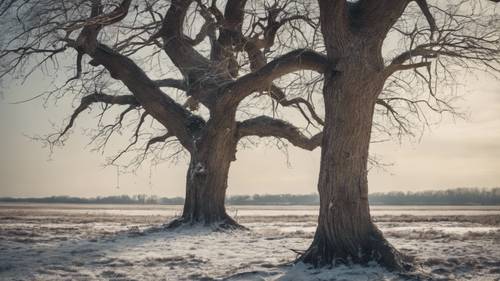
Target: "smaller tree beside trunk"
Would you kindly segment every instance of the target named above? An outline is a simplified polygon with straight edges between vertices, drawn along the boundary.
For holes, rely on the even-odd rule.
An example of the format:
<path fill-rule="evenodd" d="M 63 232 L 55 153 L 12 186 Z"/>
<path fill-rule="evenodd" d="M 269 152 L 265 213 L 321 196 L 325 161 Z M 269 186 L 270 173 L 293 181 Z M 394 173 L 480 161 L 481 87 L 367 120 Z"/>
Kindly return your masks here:
<path fill-rule="evenodd" d="M 310 124 L 321 127 L 322 121 L 318 116 L 310 97 L 292 96 L 273 82 L 284 76 L 299 71 L 324 72 L 327 61 L 325 56 L 305 48 L 289 48 L 285 42 L 302 35 L 293 28 L 302 22 L 315 34 L 316 26 L 299 2 L 259 6 L 254 3 L 250 7 L 245 0 L 230 0 L 225 3 L 224 11 L 219 10 L 217 1 L 207 4 L 203 1 L 173 0 L 169 3 L 158 1 L 118 1 L 92 0 L 66 1 L 43 0 L 34 2 L 12 1 L 0 3 L 0 12 L 4 17 L 6 39 L 2 42 L 0 57 L 2 61 L 1 79 L 19 74 L 29 82 L 31 71 L 25 72 L 27 65 L 34 65 L 34 70 L 46 67 L 48 62 L 58 62 L 69 49 L 76 52 L 76 75 L 48 94 L 57 97 L 71 93 L 82 97 L 67 126 L 59 133 L 48 136 L 45 140 L 51 145 L 60 144 L 81 113 L 97 105 L 103 106 L 98 128 L 93 138 L 102 149 L 114 133 L 120 131 L 131 112 L 138 112 L 130 144 L 110 160 L 111 165 L 129 152 L 137 152 L 142 140 L 143 148 L 133 162 L 140 163 L 148 152 L 160 144 L 169 145 L 176 141 L 188 153 L 190 161 L 186 177 L 186 199 L 182 216 L 170 224 L 171 227 L 186 224 L 218 225 L 223 228 L 239 227 L 237 223 L 227 215 L 224 204 L 230 163 L 235 160 L 238 143 L 244 137 L 271 137 L 283 139 L 298 147 L 312 150 L 321 144 L 321 133 L 312 135 L 284 120 L 269 116 L 275 113 L 277 106 L 294 108 Z M 255 93 L 269 97 L 273 105 L 270 114 L 260 116 L 252 112 L 250 118 L 242 119 L 239 110 L 244 100 Z M 127 106 L 110 126 L 102 124 L 102 116 L 113 106 Z M 145 127 L 150 119 L 164 132 L 146 138 Z M 164 67 L 179 74 L 180 78 L 164 78 Z M 173 98 L 165 90 L 181 92 L 181 98 Z M 302 40 L 303 47 L 309 47 L 308 40 Z M 50 70 L 61 70 L 57 65 Z M 150 78 L 160 75 L 159 79 Z M 87 57 L 89 66 L 85 65 Z"/>

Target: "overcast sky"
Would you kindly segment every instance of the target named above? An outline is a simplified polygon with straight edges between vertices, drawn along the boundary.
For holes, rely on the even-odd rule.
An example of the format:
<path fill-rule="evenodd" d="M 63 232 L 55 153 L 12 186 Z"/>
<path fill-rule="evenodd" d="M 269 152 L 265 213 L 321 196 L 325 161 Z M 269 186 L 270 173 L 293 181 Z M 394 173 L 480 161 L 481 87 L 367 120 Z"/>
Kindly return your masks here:
<path fill-rule="evenodd" d="M 31 141 L 27 136 L 42 135 L 54 132 L 53 123 L 58 129 L 73 111 L 71 95 L 54 106 L 50 103 L 46 109 L 40 100 L 19 104 L 11 103 L 35 96 L 51 86 L 45 75 L 37 73 L 24 84 L 19 81 L 8 81 L 0 87 L 0 196 L 47 196 L 52 195 L 97 196 L 146 193 L 162 196 L 184 196 L 185 176 L 187 169 L 187 158 L 175 164 L 168 162 L 152 167 L 147 163 L 134 174 L 121 175 L 119 189 L 117 185 L 116 167 L 104 167 L 105 156 L 113 155 L 91 152 L 92 147 L 87 146 L 89 139 L 83 131 L 94 127 L 96 112 L 81 114 L 77 121 L 74 131 L 65 147 L 59 148 L 52 154 L 38 142 Z M 372 144 L 370 153 L 388 165 L 383 168 L 372 168 L 369 173 L 369 192 L 412 191 L 461 187 L 500 187 L 500 81 L 482 74 L 475 78 L 460 79 L 467 86 L 458 90 L 464 98 L 455 104 L 461 111 L 470 114 L 467 120 L 453 120 L 447 117 L 439 124 L 426 131 L 422 138 Z M 289 146 L 289 158 L 273 147 L 262 146 L 255 149 L 239 150 L 230 170 L 228 194 L 294 193 L 299 194 L 316 192 L 319 169 L 320 151 L 308 152 Z M 128 136 L 114 137 L 109 153 L 127 144 Z M 59 76 L 71 76 L 74 70 L 61 67 Z M 66 52 L 68 65 L 74 65 L 74 53 Z M 396 41 L 387 40 L 388 49 L 397 47 Z M 59 87 L 63 81 L 56 81 Z M 490 12 L 497 13 L 494 7 Z"/>
<path fill-rule="evenodd" d="M 116 168 L 103 166 L 105 157 L 86 146 L 89 139 L 81 132 L 93 122 L 92 114 L 82 114 L 75 131 L 65 147 L 58 149 L 50 158 L 48 149 L 24 136 L 51 133 L 51 122 L 61 126 L 61 117 L 67 117 L 71 111 L 69 104 L 61 104 L 45 108 L 37 101 L 15 105 L 9 103 L 36 95 L 44 81 L 39 77 L 39 82 L 6 88 L 0 103 L 1 160 L 0 167 L 0 196 L 39 196 L 58 195 L 89 196 L 144 193 L 162 196 L 183 196 L 187 165 L 186 160 L 176 164 L 166 163 L 152 167 L 146 164 L 134 174 L 120 176 L 120 189 L 116 188 Z M 370 193 L 396 190 L 409 191 L 477 186 L 482 187 L 500 186 L 500 81 L 482 75 L 469 83 L 467 88 L 462 90 L 463 100 L 458 103 L 460 109 L 470 114 L 469 120 L 445 120 L 425 133 L 422 139 L 404 140 L 400 145 L 397 141 L 372 145 L 371 152 L 388 165 L 385 169 L 372 169 L 369 174 Z M 319 168 L 319 149 L 309 152 L 289 147 L 289 166 L 285 154 L 271 147 L 264 147 L 239 151 L 230 171 L 228 194 L 299 193 L 315 193 Z"/>

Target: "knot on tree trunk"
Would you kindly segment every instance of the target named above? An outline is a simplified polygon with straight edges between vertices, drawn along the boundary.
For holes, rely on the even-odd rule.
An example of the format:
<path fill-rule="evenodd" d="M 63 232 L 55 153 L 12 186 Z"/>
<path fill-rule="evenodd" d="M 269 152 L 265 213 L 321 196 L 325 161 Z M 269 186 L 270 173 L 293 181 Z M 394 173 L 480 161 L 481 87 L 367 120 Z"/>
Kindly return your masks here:
<path fill-rule="evenodd" d="M 208 172 L 206 168 L 202 163 L 198 162 L 195 166 L 193 170 L 193 175 L 196 177 L 205 176 L 207 173 Z"/>

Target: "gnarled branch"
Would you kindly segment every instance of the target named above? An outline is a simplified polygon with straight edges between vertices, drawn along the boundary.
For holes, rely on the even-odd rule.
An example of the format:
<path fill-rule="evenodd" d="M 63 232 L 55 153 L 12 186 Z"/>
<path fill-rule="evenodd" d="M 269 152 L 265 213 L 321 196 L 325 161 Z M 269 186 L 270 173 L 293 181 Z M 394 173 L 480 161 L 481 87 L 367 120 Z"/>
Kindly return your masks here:
<path fill-rule="evenodd" d="M 256 71 L 243 76 L 235 81 L 229 84 L 224 93 L 231 98 L 235 98 L 235 101 L 238 102 L 255 91 L 264 90 L 269 87 L 272 81 L 292 72 L 300 70 L 313 70 L 321 73 L 325 72 L 327 68 L 331 66 L 327 58 L 323 55 L 313 51 L 305 49 L 299 49 L 290 52 L 271 61 Z"/>
<path fill-rule="evenodd" d="M 286 139 L 295 146 L 308 150 L 313 150 L 321 145 L 322 137 L 323 133 L 318 133 L 310 138 L 301 133 L 299 129 L 288 122 L 266 116 L 260 116 L 255 118 L 249 119 L 238 123 L 238 135 L 240 138 L 248 136 L 269 137 L 273 137 Z"/>
<path fill-rule="evenodd" d="M 101 64 L 108 70 L 113 78 L 121 80 L 134 95 L 143 107 L 150 115 L 167 128 L 170 132 L 176 136 L 183 145 L 189 150 L 193 147 L 193 136 L 199 128 L 199 126 L 194 127 L 190 125 L 194 123 L 198 125 L 206 123 L 202 118 L 194 115 L 171 98 L 158 88 L 152 80 L 130 59 L 114 51 L 103 44 L 99 44 L 93 55 L 94 60 L 94 64 Z"/>
<path fill-rule="evenodd" d="M 164 50 L 175 65 L 179 68 L 186 80 L 196 80 L 203 76 L 211 67 L 210 61 L 198 52 L 186 38 L 183 29 L 185 17 L 188 9 L 193 0 L 173 0 L 164 18 L 160 31 L 151 38 L 161 37 L 164 42 Z"/>

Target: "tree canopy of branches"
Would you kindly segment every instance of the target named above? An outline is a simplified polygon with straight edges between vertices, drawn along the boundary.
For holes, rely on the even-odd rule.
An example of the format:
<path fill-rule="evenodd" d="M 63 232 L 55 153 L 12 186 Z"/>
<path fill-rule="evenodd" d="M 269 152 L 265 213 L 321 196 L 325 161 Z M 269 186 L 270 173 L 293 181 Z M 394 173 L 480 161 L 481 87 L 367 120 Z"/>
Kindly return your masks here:
<path fill-rule="evenodd" d="M 186 0 L 112 1 L 96 0 L 57 1 L 53 0 L 19 1 L 0 1 L 0 13 L 7 28 L 0 55 L 2 62 L 0 78 L 19 76 L 26 79 L 36 70 L 57 71 L 60 63 L 68 62 L 62 57 L 72 50 L 76 55 L 75 75 L 46 95 L 58 98 L 69 93 L 81 98 L 67 125 L 59 132 L 44 139 L 51 145 L 61 144 L 81 113 L 96 105 L 101 105 L 102 110 L 97 131 L 92 136 L 98 147 L 104 147 L 113 133 L 122 129 L 124 121 L 130 113 L 137 112 L 130 144 L 110 161 L 112 164 L 127 153 L 142 145 L 143 153 L 132 159 L 133 164 L 141 162 L 146 154 L 162 144 L 167 146 L 177 142 L 190 154 L 190 163 L 186 178 L 186 200 L 182 217 L 170 225 L 201 222 L 231 227 L 237 225 L 225 212 L 224 201 L 230 162 L 234 161 L 239 140 L 246 137 L 272 137 L 286 140 L 295 146 L 310 150 L 320 146 L 321 134 L 312 135 L 282 119 L 268 115 L 245 114 L 244 100 L 267 98 L 273 107 L 266 112 L 275 113 L 278 105 L 296 110 L 306 123 L 317 127 L 323 124 L 310 97 L 294 95 L 294 91 L 285 92 L 277 82 L 286 75 L 299 71 L 323 73 L 327 65 L 326 57 L 309 49 L 314 47 L 317 24 L 305 5 L 294 1 L 277 1 L 271 5 L 266 2 L 247 4 L 247 0 L 229 0 L 221 4 L 216 1 Z M 103 115 L 113 106 L 125 106 L 112 124 L 104 124 Z M 150 119 L 165 132 L 145 139 L 144 128 Z M 295 93 L 311 92 L 311 83 L 295 88 Z M 304 26 L 310 31 L 306 37 Z M 175 97 L 168 93 L 180 93 Z"/>

